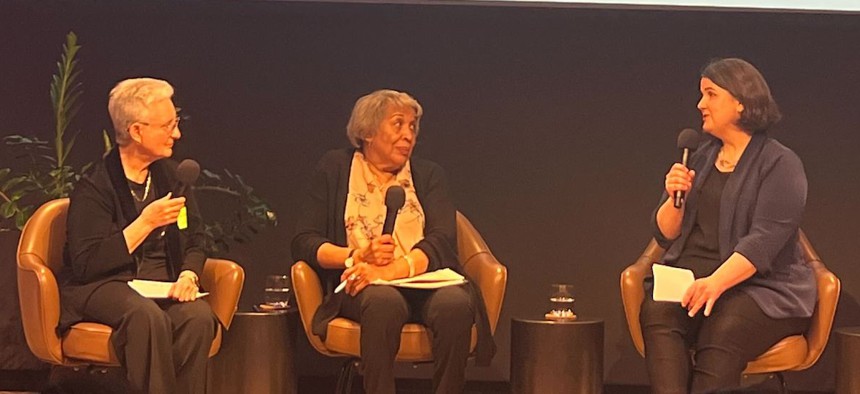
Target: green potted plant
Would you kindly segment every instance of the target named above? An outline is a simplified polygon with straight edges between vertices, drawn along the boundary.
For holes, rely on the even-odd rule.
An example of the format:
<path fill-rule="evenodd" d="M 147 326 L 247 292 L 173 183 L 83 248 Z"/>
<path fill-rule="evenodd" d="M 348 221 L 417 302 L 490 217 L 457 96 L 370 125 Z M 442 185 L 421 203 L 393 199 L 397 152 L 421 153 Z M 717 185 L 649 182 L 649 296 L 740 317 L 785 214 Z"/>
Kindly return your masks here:
<path fill-rule="evenodd" d="M 80 48 L 75 34 L 71 31 L 66 37 L 62 55 L 57 64 L 58 69 L 50 84 L 50 92 L 55 122 L 54 140 L 52 144 L 39 138 L 19 135 L 10 135 L 3 138 L 3 142 L 11 160 L 21 164 L 18 168 L 0 168 L 0 231 L 20 230 L 38 206 L 48 200 L 67 197 L 84 168 L 77 170 L 68 163 L 69 154 L 74 146 L 77 134 L 67 138 L 68 128 L 80 108 L 79 98 L 82 92 L 82 86 L 78 79 L 80 72 L 77 68 L 76 56 Z"/>

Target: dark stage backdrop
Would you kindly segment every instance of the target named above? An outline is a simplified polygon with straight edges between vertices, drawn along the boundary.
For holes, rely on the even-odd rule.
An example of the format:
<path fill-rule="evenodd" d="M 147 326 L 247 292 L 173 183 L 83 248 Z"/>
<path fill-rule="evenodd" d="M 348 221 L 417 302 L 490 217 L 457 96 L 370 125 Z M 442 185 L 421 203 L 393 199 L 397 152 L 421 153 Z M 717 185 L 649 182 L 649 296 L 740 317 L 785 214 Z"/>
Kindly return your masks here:
<path fill-rule="evenodd" d="M 576 313 L 606 320 L 605 379 L 610 384 L 644 384 L 646 372 L 628 337 L 618 290 L 619 273 L 637 257 L 650 238 L 649 217 L 661 191 L 663 175 L 679 155 L 674 146 L 679 129 L 698 126 L 698 69 L 712 57 L 741 56 L 761 68 L 786 116 L 774 134 L 804 159 L 810 186 L 804 228 L 827 265 L 843 279 L 844 289 L 837 325 L 860 325 L 860 292 L 858 203 L 860 172 L 857 94 L 860 89 L 860 16 L 701 11 L 275 2 L 152 2 L 40 1 L 0 3 L 0 134 L 33 133 L 49 139 L 52 124 L 48 85 L 65 34 L 72 29 L 80 38 L 84 106 L 73 129 L 82 131 L 72 159 L 81 164 L 100 155 L 100 130 L 110 127 L 106 106 L 108 90 L 120 79 L 145 75 L 167 79 L 177 87 L 177 100 L 191 120 L 182 125 L 183 138 L 176 156 L 197 158 L 207 169 L 226 168 L 241 175 L 278 211 L 280 225 L 232 251 L 248 272 L 242 307 L 261 301 L 264 274 L 288 272 L 291 262 L 289 247 L 301 193 L 315 162 L 326 150 L 348 145 L 343 130 L 356 97 L 381 87 L 411 92 L 426 108 L 416 154 L 439 162 L 448 172 L 457 207 L 471 219 L 509 271 L 508 291 L 496 339 L 500 349 L 491 368 L 469 368 L 470 379 L 504 380 L 508 378 L 510 317 L 535 317 L 545 312 L 550 283 L 569 282 L 576 287 Z M 788 376 L 793 388 L 821 389 L 833 386 L 833 348 L 813 370 Z M 334 374 L 337 364 L 306 348 L 298 355 L 301 374 Z M 429 376 L 427 367 L 401 369 L 401 376 Z"/>

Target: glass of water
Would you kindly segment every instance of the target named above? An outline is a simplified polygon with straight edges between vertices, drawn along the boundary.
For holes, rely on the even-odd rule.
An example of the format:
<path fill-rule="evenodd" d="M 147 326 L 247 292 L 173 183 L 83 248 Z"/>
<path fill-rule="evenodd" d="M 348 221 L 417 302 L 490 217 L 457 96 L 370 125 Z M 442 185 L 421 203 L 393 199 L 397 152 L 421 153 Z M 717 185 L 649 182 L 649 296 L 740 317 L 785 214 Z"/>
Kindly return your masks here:
<path fill-rule="evenodd" d="M 573 320 L 577 318 L 573 311 L 573 304 L 575 300 L 573 296 L 573 285 L 569 284 L 552 284 L 551 286 L 550 299 L 549 297 L 551 310 L 544 316 L 548 319 L 553 320 Z"/>
<path fill-rule="evenodd" d="M 285 275 L 267 275 L 265 283 L 265 294 L 264 305 L 269 308 L 274 309 L 285 309 L 289 307 L 289 302 L 291 294 L 291 284 L 289 276 Z"/>

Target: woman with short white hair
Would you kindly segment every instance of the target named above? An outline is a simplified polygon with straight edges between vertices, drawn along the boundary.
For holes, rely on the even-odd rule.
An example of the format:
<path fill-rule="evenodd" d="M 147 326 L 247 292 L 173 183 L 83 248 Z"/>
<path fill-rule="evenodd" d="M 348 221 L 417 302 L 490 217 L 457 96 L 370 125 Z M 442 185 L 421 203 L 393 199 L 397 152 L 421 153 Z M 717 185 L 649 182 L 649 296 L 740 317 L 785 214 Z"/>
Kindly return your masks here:
<path fill-rule="evenodd" d="M 170 194 L 177 186 L 176 163 L 170 160 L 175 142 L 181 137 L 177 111 L 172 101 L 173 89 L 167 82 L 147 77 L 121 81 L 110 93 L 109 110 L 114 126 L 117 145 L 81 178 L 71 195 L 67 223 L 66 259 L 60 276 L 62 309 L 59 331 L 64 332 L 77 322 L 90 321 L 105 324 L 112 328 L 111 345 L 126 371 L 132 390 L 151 393 L 204 393 L 209 349 L 216 332 L 216 319 L 207 302 L 195 299 L 199 289 L 198 279 L 206 259 L 203 248 L 204 237 L 193 193 L 189 189 L 182 198 Z M 133 278 L 173 282 L 168 299 L 149 299 L 140 295 L 126 284 Z M 187 223 L 176 224 L 182 208 L 187 210 Z"/>

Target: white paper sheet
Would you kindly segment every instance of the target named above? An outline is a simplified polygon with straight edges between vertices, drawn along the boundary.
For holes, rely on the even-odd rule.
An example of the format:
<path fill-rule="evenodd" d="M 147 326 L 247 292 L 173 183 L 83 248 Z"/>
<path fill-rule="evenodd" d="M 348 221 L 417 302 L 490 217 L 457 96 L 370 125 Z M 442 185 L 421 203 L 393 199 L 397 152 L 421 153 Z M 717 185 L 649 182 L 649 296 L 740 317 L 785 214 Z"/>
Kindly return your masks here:
<path fill-rule="evenodd" d="M 692 270 L 668 266 L 656 263 L 652 265 L 654 281 L 653 300 L 658 301 L 681 302 L 683 295 L 695 280 Z"/>
<path fill-rule="evenodd" d="M 147 298 L 168 298 L 169 291 L 174 282 L 167 282 L 144 280 L 136 279 L 128 282 L 129 286 L 143 296 Z M 197 296 L 198 298 L 210 294 L 206 292 L 198 292 Z"/>
<path fill-rule="evenodd" d="M 423 289 L 433 289 L 466 283 L 466 279 L 463 276 L 448 268 L 429 272 L 409 278 L 405 278 L 388 281 L 380 279 L 370 283 L 376 285 L 390 285 L 400 287 Z"/>

